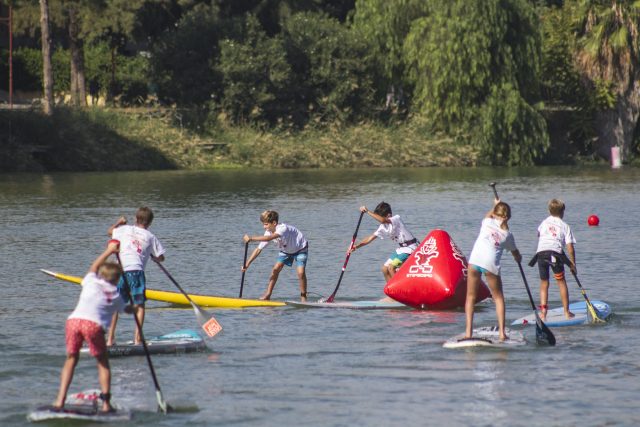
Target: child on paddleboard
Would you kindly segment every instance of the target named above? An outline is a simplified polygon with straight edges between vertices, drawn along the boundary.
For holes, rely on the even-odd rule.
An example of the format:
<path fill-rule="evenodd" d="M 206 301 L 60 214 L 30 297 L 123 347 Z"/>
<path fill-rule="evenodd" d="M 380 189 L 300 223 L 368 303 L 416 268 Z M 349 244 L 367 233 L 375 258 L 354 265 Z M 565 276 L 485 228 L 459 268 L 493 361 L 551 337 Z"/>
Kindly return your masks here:
<path fill-rule="evenodd" d="M 243 272 L 247 270 L 249 266 L 262 251 L 271 241 L 275 242 L 279 251 L 278 257 L 270 275 L 267 289 L 260 299 L 269 301 L 281 271 L 285 265 L 292 267 L 294 260 L 296 263 L 296 270 L 299 282 L 301 302 L 307 302 L 307 287 L 306 266 L 308 258 L 308 243 L 303 234 L 294 226 L 283 223 L 279 223 L 279 215 L 276 211 L 266 210 L 260 215 L 260 219 L 266 232 L 261 236 L 250 236 L 246 234 L 243 237 L 244 242 L 247 243 L 254 241 L 260 242 L 258 246 L 249 257 L 246 264 L 241 269 Z"/>
<path fill-rule="evenodd" d="M 482 222 L 480 232 L 474 245 L 468 262 L 467 291 L 465 304 L 466 324 L 465 338 L 472 338 L 474 309 L 476 298 L 482 275 L 484 273 L 495 304 L 499 330 L 499 337 L 501 341 L 508 339 L 505 330 L 505 305 L 500 272 L 500 264 L 502 253 L 504 249 L 510 250 L 516 262 L 520 263 L 522 257 L 516 246 L 514 236 L 509 230 L 508 221 L 511 217 L 511 211 L 510 206 L 496 198 L 493 207 L 486 215 Z"/>
<path fill-rule="evenodd" d="M 567 258 L 562 249 L 566 245 L 570 270 L 577 275 L 574 245 L 576 241 L 569 225 L 563 221 L 565 206 L 564 202 L 554 198 L 548 202 L 548 208 L 550 215 L 538 226 L 538 244 L 536 254 L 528 264 L 533 267 L 537 261 L 540 278 L 540 318 L 545 321 L 548 308 L 549 268 L 553 271 L 555 280 L 558 285 L 564 312 L 565 318 L 569 319 L 575 316 L 569 309 L 569 297 L 567 283 L 565 277 L 564 264 Z"/>
<path fill-rule="evenodd" d="M 125 277 L 121 277 L 117 287 L 126 303 L 132 303 L 141 328 L 143 326 L 145 314 L 146 288 L 146 279 L 144 271 L 147 262 L 150 256 L 161 262 L 165 259 L 164 255 L 165 250 L 155 235 L 148 230 L 154 218 L 153 211 L 147 207 L 140 207 L 136 212 L 136 225 L 126 225 L 127 221 L 125 217 L 121 217 L 108 230 L 109 236 L 121 242 L 120 251 L 120 258 Z M 115 331 L 119 314 L 115 313 L 109 331 L 107 346 L 115 344 Z M 134 344 L 141 344 L 141 334 L 137 325 L 134 336 Z M 130 294 L 134 301 L 129 301 Z"/>
<path fill-rule="evenodd" d="M 88 343 L 90 354 L 97 359 L 98 374 L 101 391 L 100 397 L 103 401 L 102 411 L 108 412 L 113 410 L 110 404 L 110 389 L 111 375 L 105 339 L 105 332 L 109 327 L 113 314 L 119 311 L 133 312 L 131 306 L 127 306 L 118 291 L 117 284 L 121 276 L 121 267 L 116 263 L 106 261 L 111 254 L 118 252 L 118 241 L 110 241 L 106 250 L 96 258 L 82 282 L 82 289 L 76 308 L 67 319 L 65 328 L 67 357 L 62 369 L 59 392 L 53 407 L 57 409 L 63 409 L 67 393 L 73 377 L 74 371 L 79 359 L 79 352 L 84 341 Z"/>
<path fill-rule="evenodd" d="M 361 212 L 366 213 L 380 223 L 378 229 L 372 234 L 351 248 L 351 252 L 370 243 L 377 238 L 385 239 L 389 239 L 397 243 L 398 247 L 382 266 L 382 272 L 387 283 L 396 272 L 399 267 L 405 262 L 418 245 L 417 239 L 413 235 L 407 228 L 399 215 L 394 216 L 390 205 L 383 201 L 377 205 L 373 212 L 369 211 L 366 206 L 359 207 Z"/>

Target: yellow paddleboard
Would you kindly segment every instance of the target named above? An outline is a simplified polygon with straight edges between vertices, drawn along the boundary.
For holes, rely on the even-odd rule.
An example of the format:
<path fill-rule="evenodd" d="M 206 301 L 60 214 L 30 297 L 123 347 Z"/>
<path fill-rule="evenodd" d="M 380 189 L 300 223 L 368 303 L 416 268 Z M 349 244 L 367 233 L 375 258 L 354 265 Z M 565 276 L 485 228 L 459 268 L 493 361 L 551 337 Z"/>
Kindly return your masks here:
<path fill-rule="evenodd" d="M 271 301 L 212 296 L 189 294 L 189 297 L 197 304 L 201 306 L 211 307 L 230 308 L 263 307 L 273 307 L 284 306 L 286 303 L 279 301 Z M 146 299 L 176 304 L 191 306 L 186 297 L 181 293 L 146 289 Z M 81 285 L 82 277 L 67 275 L 47 270 L 41 269 L 40 271 L 57 279 Z"/>

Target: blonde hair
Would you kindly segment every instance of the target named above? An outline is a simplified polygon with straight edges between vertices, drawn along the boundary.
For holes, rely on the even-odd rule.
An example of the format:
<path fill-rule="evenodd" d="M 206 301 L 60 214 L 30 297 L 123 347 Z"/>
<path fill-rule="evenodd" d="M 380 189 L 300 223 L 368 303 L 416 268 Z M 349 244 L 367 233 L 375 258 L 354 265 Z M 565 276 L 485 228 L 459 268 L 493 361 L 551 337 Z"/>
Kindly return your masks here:
<path fill-rule="evenodd" d="M 269 223 L 276 222 L 276 224 L 279 220 L 279 214 L 275 211 L 267 210 L 263 212 L 262 212 L 260 216 L 260 221 L 263 223 Z"/>
<path fill-rule="evenodd" d="M 104 262 L 98 269 L 98 275 L 104 279 L 114 285 L 117 285 L 119 281 L 122 274 L 122 270 L 119 264 L 114 262 Z"/>
<path fill-rule="evenodd" d="M 498 217 L 504 219 L 501 225 L 501 228 L 508 230 L 508 226 L 507 222 L 511 217 L 511 209 L 508 204 L 503 202 L 498 202 L 494 207 L 492 212 L 494 217 Z"/>
<path fill-rule="evenodd" d="M 136 220 L 137 224 L 147 227 L 151 224 L 154 218 L 153 212 L 150 208 L 145 206 L 146 207 L 140 207 L 136 212 Z"/>
<path fill-rule="evenodd" d="M 563 201 L 559 199 L 554 198 L 549 201 L 548 205 L 548 209 L 551 215 L 554 216 L 559 217 L 564 213 L 565 209 L 565 205 Z"/>

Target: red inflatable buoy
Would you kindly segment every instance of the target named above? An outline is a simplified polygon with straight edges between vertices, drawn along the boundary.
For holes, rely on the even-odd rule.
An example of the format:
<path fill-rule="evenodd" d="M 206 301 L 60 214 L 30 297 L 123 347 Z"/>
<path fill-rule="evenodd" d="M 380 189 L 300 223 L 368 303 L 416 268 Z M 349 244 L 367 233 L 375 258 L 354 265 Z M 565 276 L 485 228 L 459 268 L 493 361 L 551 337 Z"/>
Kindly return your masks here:
<path fill-rule="evenodd" d="M 590 215 L 588 218 L 588 225 L 591 226 L 598 226 L 599 224 L 599 217 L 596 215 Z"/>
<path fill-rule="evenodd" d="M 387 284 L 384 289 L 385 294 L 402 303 L 413 307 L 427 309 L 448 309 L 464 307 L 466 296 L 467 260 L 446 231 L 437 229 L 430 232 L 415 251 L 410 256 Z M 490 297 L 490 291 L 483 282 L 478 292 L 476 303 Z"/>

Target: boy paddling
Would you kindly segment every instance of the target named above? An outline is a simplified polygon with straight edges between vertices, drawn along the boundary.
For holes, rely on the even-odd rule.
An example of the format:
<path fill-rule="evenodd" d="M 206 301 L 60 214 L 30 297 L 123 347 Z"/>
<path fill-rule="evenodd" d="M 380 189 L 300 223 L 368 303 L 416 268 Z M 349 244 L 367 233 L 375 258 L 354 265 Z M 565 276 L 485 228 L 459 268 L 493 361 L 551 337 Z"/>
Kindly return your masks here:
<path fill-rule="evenodd" d="M 118 291 L 117 284 L 121 276 L 121 267 L 116 263 L 106 261 L 111 254 L 118 252 L 118 241 L 110 241 L 106 250 L 96 258 L 82 282 L 82 290 L 76 308 L 67 319 L 65 328 L 67 357 L 61 372 L 59 392 L 53 407 L 60 410 L 64 407 L 66 397 L 79 357 L 79 351 L 84 341 L 88 342 L 90 354 L 96 358 L 101 392 L 100 396 L 103 401 L 102 411 L 109 412 L 113 410 L 110 403 L 110 395 L 111 373 L 105 339 L 105 332 L 108 328 L 114 313 L 125 311 L 129 313 L 133 312 L 131 306 L 126 306 Z"/>
<path fill-rule="evenodd" d="M 121 277 L 118 283 L 118 288 L 125 302 L 133 304 L 136 317 L 140 326 L 143 326 L 145 314 L 146 288 L 146 279 L 144 271 L 148 258 L 152 256 L 160 262 L 164 261 L 165 249 L 155 235 L 148 230 L 154 218 L 152 210 L 147 207 L 141 207 L 136 212 L 136 225 L 126 225 L 127 221 L 125 217 L 120 217 L 115 224 L 108 229 L 109 236 L 121 242 L 120 251 L 120 257 L 126 281 Z M 111 325 L 107 342 L 108 347 L 115 343 L 115 331 L 119 314 L 115 313 Z M 136 329 L 134 337 L 134 344 L 141 344 L 141 334 L 136 324 Z M 133 301 L 128 301 L 130 295 Z"/>
<path fill-rule="evenodd" d="M 243 242 L 248 243 L 254 241 L 260 242 L 247 261 L 246 265 L 241 268 L 243 272 L 247 270 L 249 266 L 262 251 L 271 241 L 275 242 L 279 250 L 278 257 L 270 275 L 267 289 L 260 299 L 269 301 L 280 273 L 286 264 L 290 268 L 295 260 L 296 264 L 296 270 L 299 282 L 301 301 L 306 303 L 307 299 L 307 287 L 306 266 L 308 258 L 308 242 L 302 233 L 294 226 L 283 223 L 279 223 L 279 214 L 275 211 L 266 210 L 260 215 L 260 219 L 266 232 L 261 236 L 250 236 L 246 234 L 243 237 Z"/>

